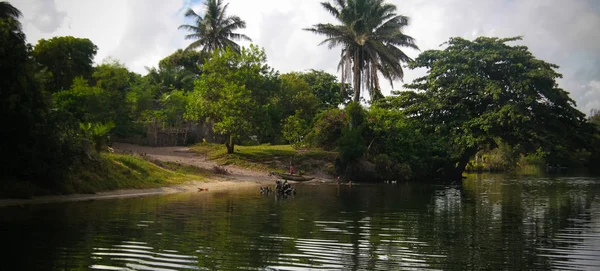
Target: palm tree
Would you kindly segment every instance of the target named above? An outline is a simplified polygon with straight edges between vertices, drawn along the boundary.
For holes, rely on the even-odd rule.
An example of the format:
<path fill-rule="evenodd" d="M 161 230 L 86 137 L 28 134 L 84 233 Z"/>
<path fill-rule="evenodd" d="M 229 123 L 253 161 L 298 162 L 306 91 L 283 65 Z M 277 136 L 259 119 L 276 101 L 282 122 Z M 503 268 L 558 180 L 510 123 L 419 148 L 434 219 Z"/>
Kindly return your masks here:
<path fill-rule="evenodd" d="M 384 3 L 384 0 L 334 0 L 333 4 L 328 2 L 321 2 L 322 6 L 337 19 L 340 24 L 317 24 L 305 30 L 327 37 L 318 45 L 327 44 L 330 49 L 338 46 L 342 46 L 341 57 L 338 67 L 342 74 L 342 85 L 349 76 L 353 77 L 354 102 L 360 102 L 361 84 L 368 89 L 371 99 L 375 99 L 382 96 L 379 84 L 379 73 L 389 80 L 393 88 L 393 80 L 403 80 L 402 62 L 408 62 L 413 60 L 397 47 L 408 47 L 418 50 L 413 38 L 403 33 L 403 28 L 409 24 L 408 17 L 396 14 L 396 5 Z"/>
<path fill-rule="evenodd" d="M 195 25 L 183 24 L 178 29 L 185 29 L 193 33 L 186 35 L 186 39 L 194 39 L 196 40 L 187 47 L 186 50 L 202 47 L 203 51 L 211 52 L 217 49 L 222 49 L 229 48 L 236 52 L 240 53 L 240 46 L 233 40 L 244 40 L 251 41 L 251 39 L 244 34 L 234 33 L 235 30 L 246 28 L 246 23 L 237 16 L 227 16 L 226 11 L 229 4 L 223 5 L 221 0 L 207 0 L 204 4 L 206 8 L 206 13 L 203 17 L 194 12 L 191 8 L 186 12 L 185 16 L 195 20 Z"/>
<path fill-rule="evenodd" d="M 5 1 L 1 1 L 3 2 L 0 2 L 0 19 L 11 19 L 15 21 L 16 23 L 17 29 L 19 30 L 21 29 L 21 25 L 19 21 L 18 20 L 22 15 L 22 13 L 16 8 L 9 3 Z"/>

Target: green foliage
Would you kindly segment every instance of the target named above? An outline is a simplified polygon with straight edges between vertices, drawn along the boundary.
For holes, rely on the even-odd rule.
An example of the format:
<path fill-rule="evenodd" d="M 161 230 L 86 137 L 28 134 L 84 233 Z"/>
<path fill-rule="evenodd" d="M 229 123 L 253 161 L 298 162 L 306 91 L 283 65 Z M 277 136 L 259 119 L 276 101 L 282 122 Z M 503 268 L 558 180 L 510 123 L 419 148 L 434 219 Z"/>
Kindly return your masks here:
<path fill-rule="evenodd" d="M 352 87 L 348 84 L 343 84 L 339 83 L 335 75 L 330 74 L 320 70 L 310 70 L 309 72 L 301 73 L 299 75 L 301 79 L 308 83 L 312 91 L 321 102 L 321 109 L 326 109 L 338 107 L 340 105 L 345 105 L 350 101 L 352 93 Z"/>
<path fill-rule="evenodd" d="M 590 143 L 591 147 L 589 148 L 590 152 L 589 159 L 587 163 L 589 169 L 595 173 L 600 173 L 600 167 L 596 166 L 600 164 L 600 110 L 596 109 L 590 112 L 589 120 L 592 125 L 592 130 L 594 131 L 590 139 Z"/>
<path fill-rule="evenodd" d="M 344 163 L 354 162 L 362 158 L 367 146 L 363 134 L 366 124 L 365 122 L 366 118 L 366 114 L 360 103 L 352 102 L 345 109 L 346 122 L 348 125 L 343 128 L 341 136 L 338 141 L 339 150 L 341 161 Z"/>
<path fill-rule="evenodd" d="M 75 78 L 81 76 L 87 79 L 91 77 L 93 70 L 93 60 L 99 48 L 88 39 L 84 38 L 77 38 L 70 36 L 54 37 L 48 40 L 44 39 L 40 39 L 34 48 L 32 54 L 36 61 L 42 65 L 49 73 L 51 79 L 46 85 L 46 89 L 53 92 L 69 89 Z"/>
<path fill-rule="evenodd" d="M 186 91 L 193 91 L 194 81 L 197 77 L 197 75 L 190 71 L 185 69 L 181 69 L 177 67 L 167 66 L 158 69 L 152 68 L 148 70 L 147 80 L 152 84 L 155 85 L 160 93 L 166 93 L 173 90 L 178 89 L 182 89 Z"/>
<path fill-rule="evenodd" d="M 218 133 L 229 135 L 232 141 L 246 135 L 258 134 L 262 138 L 274 133 L 271 119 L 272 113 L 272 108 L 270 103 L 272 91 L 277 89 L 275 83 L 276 75 L 266 64 L 265 52 L 252 44 L 249 48 L 242 48 L 240 54 L 230 50 L 216 52 L 210 60 L 203 66 L 204 72 L 196 82 L 194 91 L 191 95 L 186 114 L 186 118 L 192 120 L 202 120 L 207 119 L 214 122 L 214 130 Z"/>
<path fill-rule="evenodd" d="M 280 88 L 281 88 L 280 98 L 279 102 L 284 111 L 284 115 L 296 115 L 306 122 L 310 122 L 310 121 L 317 111 L 317 108 L 321 102 L 315 94 L 311 90 L 311 86 L 304 80 L 303 80 L 301 75 L 297 73 L 290 73 L 279 76 L 281 84 Z"/>
<path fill-rule="evenodd" d="M 506 43 L 520 39 L 514 38 L 505 39 L 481 37 L 471 41 L 460 38 L 451 38 L 446 49 L 425 51 L 408 66 L 412 69 L 421 68 L 429 69 L 427 75 L 417 79 L 407 87 L 421 92 L 402 92 L 394 99 L 392 107 L 403 109 L 410 118 L 421 121 L 428 132 L 448 137 L 451 144 L 452 159 L 456 165 L 454 174 L 461 173 L 468 161 L 484 146 L 493 146 L 496 138 L 500 138 L 509 145 L 519 144 L 525 153 L 534 151 L 541 147 L 551 155 L 557 152 L 559 146 L 569 149 L 583 148 L 585 144 L 584 115 L 576 109 L 574 101 L 569 97 L 567 92 L 557 87 L 556 78 L 562 76 L 554 70 L 557 66 L 535 58 L 525 46 L 511 46 Z"/>
<path fill-rule="evenodd" d="M 22 15 L 21 11 L 16 8 L 9 3 L 5 1 L 1 1 L 3 2 L 0 2 L 0 20 L 3 20 L 10 21 L 14 24 L 13 28 L 16 30 L 21 31 L 21 26 L 22 26 L 18 20 Z"/>
<path fill-rule="evenodd" d="M 148 111 L 153 110 L 157 107 L 155 98 L 158 92 L 157 87 L 146 80 L 143 79 L 136 83 L 131 86 L 131 90 L 126 94 L 126 102 L 130 107 L 134 119 L 139 120 L 143 119 L 142 115 L 144 115 Z"/>
<path fill-rule="evenodd" d="M 109 120 L 115 122 L 114 134 L 120 137 L 126 137 L 137 132 L 133 121 L 134 113 L 133 109 L 134 105 L 128 102 L 134 100 L 130 95 L 128 100 L 128 94 L 141 80 L 140 76 L 129 71 L 123 64 L 113 60 L 110 60 L 96 67 L 92 76 L 96 86 L 104 90 L 107 99 L 110 107 L 109 110 L 112 116 Z"/>
<path fill-rule="evenodd" d="M 161 110 L 164 112 L 165 120 L 170 126 L 179 126 L 183 124 L 184 120 L 184 115 L 186 111 L 186 107 L 189 102 L 189 95 L 185 92 L 181 90 L 174 90 L 169 93 L 164 93 L 160 101 L 160 104 L 163 109 Z"/>
<path fill-rule="evenodd" d="M 405 179 L 414 178 L 421 179 L 433 177 L 437 177 L 438 170 L 444 167 L 448 163 L 450 156 L 447 145 L 446 138 L 434 134 L 424 133 L 421 123 L 412 121 L 406 118 L 403 112 L 396 110 L 392 110 L 373 105 L 369 110 L 366 120 L 368 127 L 367 138 L 368 142 L 367 156 L 375 162 L 376 167 L 385 165 L 386 171 L 382 171 L 380 178 L 387 179 Z M 383 163 L 383 157 L 389 160 Z"/>
<path fill-rule="evenodd" d="M 293 146 L 297 147 L 300 143 L 306 133 L 307 127 L 306 122 L 302 119 L 294 115 L 295 116 L 290 116 L 282 121 L 282 131 L 283 135 L 288 142 Z"/>
<path fill-rule="evenodd" d="M 346 163 L 350 162 L 354 162 L 362 158 L 364 153 L 366 149 L 365 142 L 364 138 L 361 133 L 363 131 L 356 129 L 344 129 L 341 136 L 338 141 L 339 151 L 340 157 L 342 162 Z"/>
<path fill-rule="evenodd" d="M 191 72 L 196 75 L 201 75 L 201 67 L 205 62 L 209 58 L 210 54 L 206 52 L 201 52 L 190 50 L 185 50 L 179 49 L 177 51 L 161 60 L 160 59 L 159 66 L 159 70 L 163 70 L 171 68 L 178 70 L 183 70 Z"/>
<path fill-rule="evenodd" d="M 91 123 L 87 122 L 85 123 L 80 123 L 79 125 L 82 132 L 83 137 L 89 139 L 92 143 L 96 151 L 99 152 L 103 150 L 106 146 L 110 138 L 109 133 L 115 126 L 114 122 L 104 123 Z"/>
<path fill-rule="evenodd" d="M 402 163 L 398 163 L 388 155 L 384 153 L 379 154 L 372 159 L 375 165 L 375 169 L 377 174 L 377 179 L 380 181 L 386 181 L 390 180 L 403 181 L 410 180 L 412 176 L 412 172 L 411 168 L 408 164 Z"/>
<path fill-rule="evenodd" d="M 71 88 L 60 92 L 54 93 L 53 96 L 54 108 L 59 111 L 69 114 L 78 122 L 105 122 L 113 120 L 115 117 L 111 107 L 109 97 L 105 90 L 101 88 L 89 86 L 87 81 L 82 78 L 75 78 L 74 82 Z"/>
<path fill-rule="evenodd" d="M 592 109 L 590 113 L 589 119 L 588 117 L 590 123 L 594 124 L 599 130 L 600 128 L 600 109 Z"/>
<path fill-rule="evenodd" d="M 8 18 L 0 17 L 0 63 L 0 121 L 3 125 L 1 133 L 2 137 L 0 148 L 2 169 L 0 171 L 0 178 L 5 179 L 27 180 L 45 187 L 50 187 L 60 181 L 70 172 L 73 160 L 77 158 L 76 150 L 70 145 L 64 143 L 70 142 L 67 125 L 63 125 L 59 114 L 50 110 L 49 95 L 44 91 L 43 84 L 35 74 L 36 66 L 28 54 L 28 49 L 25 43 L 25 36 L 20 30 L 15 14 Z"/>
<path fill-rule="evenodd" d="M 311 131 L 305 136 L 304 143 L 310 146 L 318 146 L 328 150 L 333 149 L 337 147 L 337 141 L 340 137 L 343 129 L 347 124 L 347 120 L 345 112 L 338 108 L 334 108 L 320 112 L 315 116 Z"/>
<path fill-rule="evenodd" d="M 105 89 L 112 98 L 121 98 L 125 97 L 126 92 L 130 90 L 132 83 L 139 79 L 139 76 L 129 71 L 123 64 L 116 60 L 109 59 L 95 68 L 92 76 L 96 86 Z"/>

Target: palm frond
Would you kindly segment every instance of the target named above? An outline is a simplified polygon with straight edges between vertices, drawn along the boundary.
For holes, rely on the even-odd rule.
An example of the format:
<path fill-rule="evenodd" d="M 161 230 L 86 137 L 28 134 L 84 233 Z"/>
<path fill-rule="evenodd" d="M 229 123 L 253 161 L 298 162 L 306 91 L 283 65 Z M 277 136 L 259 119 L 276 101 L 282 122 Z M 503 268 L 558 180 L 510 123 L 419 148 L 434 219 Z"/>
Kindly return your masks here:
<path fill-rule="evenodd" d="M 10 4 L 10 3 L 3 1 L 4 2 L 0 2 L 0 18 L 11 18 L 15 20 L 17 20 L 21 17 L 23 16 L 20 10 L 19 10 Z"/>
<path fill-rule="evenodd" d="M 349 77 L 354 79 L 355 96 L 354 101 L 360 101 L 361 85 L 366 87 L 371 98 L 381 97 L 379 74 L 389 80 L 392 85 L 394 80 L 402 79 L 404 75 L 401 64 L 412 60 L 399 48 L 406 47 L 418 50 L 415 40 L 401 31 L 409 24 L 409 17 L 397 14 L 397 7 L 392 4 L 385 3 L 385 0 L 331 0 L 331 2 L 325 2 L 321 3 L 324 9 L 338 20 L 341 24 L 316 24 L 309 28 L 302 29 L 325 37 L 319 45 L 327 44 L 329 49 L 342 46 L 338 68 L 341 74 L 343 84 Z"/>
<path fill-rule="evenodd" d="M 235 30 L 246 28 L 246 23 L 237 16 L 228 16 L 226 12 L 229 4 L 223 5 L 222 0 L 208 0 L 203 4 L 206 10 L 203 18 L 190 9 L 186 13 L 186 17 L 192 17 L 196 18 L 196 25 L 181 25 L 178 29 L 184 29 L 193 33 L 186 35 L 185 39 L 197 39 L 185 50 L 201 47 L 203 52 L 211 52 L 218 49 L 224 49 L 228 47 L 239 50 L 239 46 L 232 40 L 245 40 L 252 41 L 249 37 L 243 34 L 234 33 Z"/>

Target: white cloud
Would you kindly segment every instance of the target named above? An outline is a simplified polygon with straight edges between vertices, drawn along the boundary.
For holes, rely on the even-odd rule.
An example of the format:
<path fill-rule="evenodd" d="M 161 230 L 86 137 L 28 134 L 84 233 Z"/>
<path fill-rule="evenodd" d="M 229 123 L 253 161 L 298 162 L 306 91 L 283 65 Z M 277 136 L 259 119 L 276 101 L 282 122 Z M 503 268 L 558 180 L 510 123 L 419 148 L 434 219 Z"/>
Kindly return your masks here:
<path fill-rule="evenodd" d="M 600 2 L 593 0 L 566 1 L 562 0 L 490 0 L 482 1 L 460 0 L 391 0 L 398 8 L 398 12 L 411 17 L 411 24 L 405 32 L 414 37 L 421 50 L 436 49 L 451 36 L 459 36 L 470 39 L 481 35 L 505 37 L 523 35 L 524 39 L 519 43 L 529 47 L 535 56 L 560 66 L 559 70 L 565 77 L 559 81 L 562 88 L 566 89 L 577 102 L 579 109 L 586 113 L 591 109 L 600 107 L 600 90 L 596 85 L 600 80 L 600 35 Z M 24 13 L 24 29 L 30 43 L 35 44 L 39 38 L 48 38 L 59 35 L 70 35 L 89 38 L 100 48 L 96 62 L 110 55 L 122 61 L 131 69 L 140 73 L 145 73 L 144 66 L 155 66 L 159 60 L 179 48 L 183 48 L 191 42 L 183 39 L 185 32 L 176 28 L 184 22 L 183 11 L 194 2 L 194 10 L 201 12 L 202 8 L 198 1 L 136 0 L 20 0 L 11 2 Z M 251 37 L 254 43 L 265 48 L 270 65 L 281 72 L 322 69 L 335 74 L 340 49 L 328 50 L 326 46 L 316 46 L 324 39 L 301 29 L 322 22 L 332 22 L 332 18 L 320 5 L 321 0 L 226 0 L 229 4 L 229 13 L 237 15 L 247 22 L 247 29 L 240 31 Z M 405 82 L 409 82 L 424 72 L 405 70 Z M 406 53 L 415 58 L 419 52 L 407 49 Z M 389 93 L 391 86 L 383 83 L 384 93 Z M 401 88 L 401 82 L 395 82 L 395 89 Z"/>
<path fill-rule="evenodd" d="M 122 1 L 118 0 L 86 1 L 76 0 L 19 0 L 12 3 L 23 12 L 23 28 L 29 42 L 35 45 L 40 38 L 48 39 L 54 36 L 64 36 L 68 35 L 84 38 L 88 38 L 98 46 L 99 50 L 95 59 L 96 63 L 101 63 L 104 58 L 111 57 L 125 63 L 128 68 L 139 73 L 145 73 L 144 66 L 156 66 L 158 61 L 180 47 L 183 41 L 183 33 L 177 30 L 182 18 L 181 9 L 185 1 L 141 0 Z M 47 29 L 55 30 L 47 33 Z"/>

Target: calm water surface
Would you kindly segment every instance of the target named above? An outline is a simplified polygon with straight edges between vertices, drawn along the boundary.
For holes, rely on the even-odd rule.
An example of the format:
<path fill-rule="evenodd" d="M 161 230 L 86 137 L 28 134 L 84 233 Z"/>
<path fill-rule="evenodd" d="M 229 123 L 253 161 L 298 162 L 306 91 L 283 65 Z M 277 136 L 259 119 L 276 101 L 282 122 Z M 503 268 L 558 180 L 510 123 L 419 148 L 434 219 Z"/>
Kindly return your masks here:
<path fill-rule="evenodd" d="M 106 200 L 0 208 L 0 236 L 3 246 L 0 270 L 473 270 L 533 270 L 600 270 L 600 178 L 516 178 L 492 176 L 468 179 L 460 186 L 442 186 L 416 184 L 339 186 L 333 185 L 298 185 L 296 197 L 283 199 L 260 195 L 258 188 L 221 192 L 206 192 L 114 200 Z"/>

